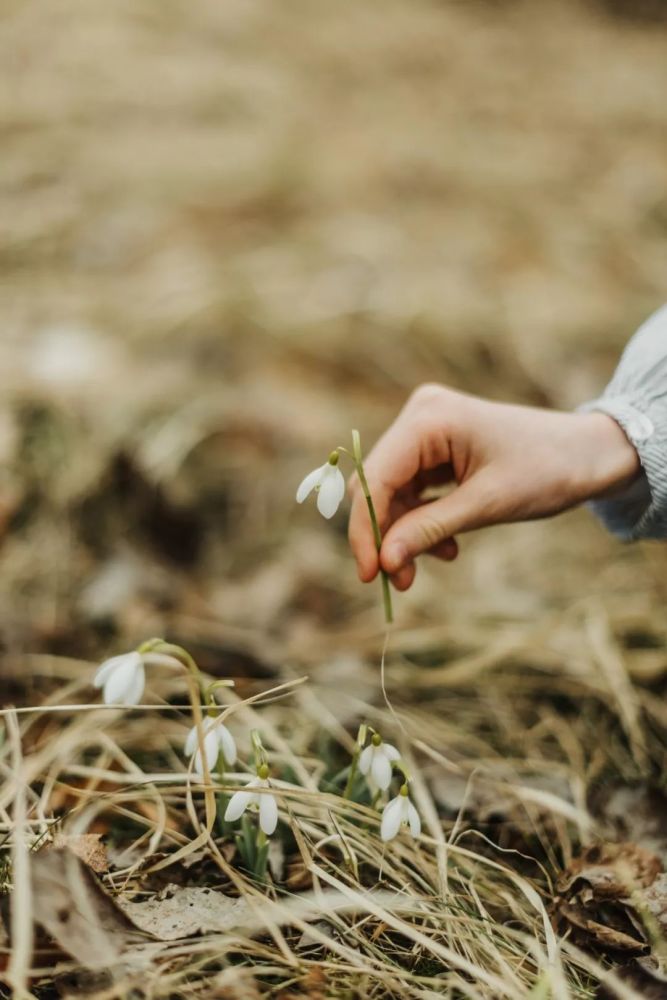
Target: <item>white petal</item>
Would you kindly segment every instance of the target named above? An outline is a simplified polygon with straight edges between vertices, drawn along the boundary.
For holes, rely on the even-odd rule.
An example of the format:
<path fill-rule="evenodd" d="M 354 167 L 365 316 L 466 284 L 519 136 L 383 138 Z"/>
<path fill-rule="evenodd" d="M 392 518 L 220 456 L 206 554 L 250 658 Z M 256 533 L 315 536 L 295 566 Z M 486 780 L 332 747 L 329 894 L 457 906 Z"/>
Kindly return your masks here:
<path fill-rule="evenodd" d="M 346 489 L 346 482 L 339 465 L 333 466 L 329 463 L 325 478 L 331 480 L 335 483 L 338 496 L 338 503 L 342 500 L 345 495 Z"/>
<path fill-rule="evenodd" d="M 128 653 L 118 655 L 105 660 L 99 667 L 94 676 L 93 683 L 95 687 L 100 688 L 106 683 L 109 678 L 119 667 L 125 663 L 131 663 L 137 666 L 141 663 L 141 656 L 136 650 Z"/>
<path fill-rule="evenodd" d="M 145 685 L 145 670 L 142 662 L 137 669 L 132 683 L 126 692 L 123 704 L 128 705 L 138 705 L 141 701 Z"/>
<path fill-rule="evenodd" d="M 223 756 L 226 764 L 231 766 L 235 763 L 237 755 L 237 750 L 234 738 L 231 733 L 224 724 L 220 724 L 216 729 L 216 733 Z"/>
<path fill-rule="evenodd" d="M 243 790 L 233 794 L 227 806 L 224 817 L 225 822 L 233 822 L 239 819 L 250 804 L 255 795 L 255 792 Z"/>
<path fill-rule="evenodd" d="M 387 743 L 383 743 L 380 749 L 383 751 L 389 761 L 395 761 L 400 759 L 400 753 L 396 747 L 392 745 Z"/>
<path fill-rule="evenodd" d="M 302 503 L 309 495 L 315 487 L 319 485 L 326 470 L 326 464 L 318 468 L 309 473 L 302 481 L 297 490 L 296 497 L 297 503 Z"/>
<path fill-rule="evenodd" d="M 193 726 L 188 732 L 184 745 L 184 754 L 189 757 L 195 752 L 198 742 L 197 731 L 197 727 Z"/>
<path fill-rule="evenodd" d="M 215 766 L 220 752 L 220 746 L 216 731 L 211 730 L 211 731 L 207 733 L 204 739 L 204 749 L 209 770 Z"/>
<path fill-rule="evenodd" d="M 338 482 L 339 486 L 340 496 L 339 502 L 342 501 L 346 494 L 347 486 L 345 478 L 343 474 L 339 468 L 338 472 L 339 472 Z"/>
<path fill-rule="evenodd" d="M 273 795 L 265 794 L 259 795 L 259 820 L 262 831 L 269 837 L 275 831 L 278 820 L 278 809 L 276 800 Z"/>
<path fill-rule="evenodd" d="M 219 753 L 219 744 L 217 734 L 212 731 L 208 731 L 204 737 L 203 743 L 205 756 L 209 771 L 215 766 Z M 197 748 L 194 761 L 194 769 L 200 776 L 204 776 L 204 771 L 201 754 L 199 748 Z"/>
<path fill-rule="evenodd" d="M 385 807 L 383 811 L 381 823 L 381 839 L 386 842 L 394 838 L 398 832 L 402 821 L 401 795 L 390 801 Z"/>
<path fill-rule="evenodd" d="M 143 665 L 139 656 L 138 662 L 129 656 L 113 670 L 104 684 L 103 699 L 106 704 L 137 704 L 143 691 L 145 676 Z"/>
<path fill-rule="evenodd" d="M 407 812 L 409 825 L 412 836 L 416 838 L 420 835 L 421 829 L 421 821 L 418 812 L 412 803 L 408 800 L 408 805 Z"/>
<path fill-rule="evenodd" d="M 336 512 L 343 498 L 345 491 L 345 483 L 343 475 L 338 466 L 333 466 L 329 464 L 320 486 L 317 499 L 317 505 L 318 509 L 323 516 L 328 519 L 332 517 Z"/>
<path fill-rule="evenodd" d="M 361 753 L 358 762 L 359 769 L 362 774 L 366 775 L 369 773 L 371 766 L 375 748 L 371 744 L 364 749 Z"/>
<path fill-rule="evenodd" d="M 371 770 L 371 775 L 378 788 L 385 790 L 388 788 L 391 782 L 392 770 L 391 765 L 385 754 L 378 749 L 374 755 Z"/>

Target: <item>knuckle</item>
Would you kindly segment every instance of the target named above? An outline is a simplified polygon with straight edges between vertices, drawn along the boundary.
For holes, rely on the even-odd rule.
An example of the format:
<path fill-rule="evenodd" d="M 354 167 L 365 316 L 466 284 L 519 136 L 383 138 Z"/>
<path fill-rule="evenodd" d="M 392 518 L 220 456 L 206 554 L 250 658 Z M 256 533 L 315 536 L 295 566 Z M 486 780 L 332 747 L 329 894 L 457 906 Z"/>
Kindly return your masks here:
<path fill-rule="evenodd" d="M 424 515 L 420 522 L 420 530 L 422 549 L 428 550 L 442 541 L 445 533 L 441 524 L 436 517 L 429 515 Z"/>
<path fill-rule="evenodd" d="M 414 389 L 408 401 L 408 405 L 414 409 L 420 409 L 431 405 L 436 401 L 442 398 L 446 393 L 445 388 L 437 383 L 426 382 L 421 384 Z"/>

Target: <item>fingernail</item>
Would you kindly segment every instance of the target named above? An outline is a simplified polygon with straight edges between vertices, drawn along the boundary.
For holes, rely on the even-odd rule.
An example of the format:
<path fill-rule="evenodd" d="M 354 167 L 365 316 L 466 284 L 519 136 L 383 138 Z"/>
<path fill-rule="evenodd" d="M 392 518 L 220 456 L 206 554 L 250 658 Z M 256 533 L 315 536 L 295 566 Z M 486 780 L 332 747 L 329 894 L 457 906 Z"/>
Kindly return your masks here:
<path fill-rule="evenodd" d="M 396 541 L 389 546 L 385 556 L 385 567 L 391 574 L 397 571 L 403 566 L 407 559 L 408 555 L 405 545 L 401 542 Z"/>

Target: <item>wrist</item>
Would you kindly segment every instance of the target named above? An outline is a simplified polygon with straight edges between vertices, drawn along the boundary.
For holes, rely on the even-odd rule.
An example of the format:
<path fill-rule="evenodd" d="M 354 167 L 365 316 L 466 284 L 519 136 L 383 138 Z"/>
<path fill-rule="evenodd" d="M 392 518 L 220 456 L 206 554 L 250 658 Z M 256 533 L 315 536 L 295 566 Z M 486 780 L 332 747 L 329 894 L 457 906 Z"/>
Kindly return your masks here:
<path fill-rule="evenodd" d="M 598 410 L 579 415 L 588 445 L 589 472 L 587 485 L 588 499 L 599 498 L 609 498 L 621 493 L 633 483 L 640 473 L 641 465 L 637 451 L 620 425 L 610 416 Z"/>

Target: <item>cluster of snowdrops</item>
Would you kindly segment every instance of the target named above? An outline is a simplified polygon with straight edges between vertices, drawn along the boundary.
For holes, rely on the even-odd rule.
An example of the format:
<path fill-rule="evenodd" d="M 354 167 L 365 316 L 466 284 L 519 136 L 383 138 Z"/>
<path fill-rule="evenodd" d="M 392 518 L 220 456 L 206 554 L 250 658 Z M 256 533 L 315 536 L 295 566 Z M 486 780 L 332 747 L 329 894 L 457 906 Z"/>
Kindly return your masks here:
<path fill-rule="evenodd" d="M 106 660 L 98 669 L 94 679 L 95 686 L 102 689 L 104 702 L 109 705 L 129 706 L 140 704 L 145 686 L 146 668 L 186 668 L 195 718 L 184 742 L 184 753 L 190 759 L 192 770 L 203 780 L 209 781 L 214 770 L 220 776 L 237 762 L 237 746 L 231 731 L 222 721 L 221 708 L 214 695 L 216 688 L 228 685 L 226 681 L 207 682 L 187 650 L 160 639 L 151 639 L 134 650 Z M 357 770 L 364 776 L 369 786 L 373 805 L 387 797 L 395 771 L 401 776 L 399 793 L 383 805 L 380 829 L 382 841 L 391 841 L 405 825 L 414 837 L 418 837 L 421 830 L 420 818 L 409 797 L 409 774 L 396 747 L 384 741 L 378 732 L 364 723 L 359 729 L 355 750 L 349 765 L 344 796 L 350 798 Z M 272 787 L 269 761 L 258 731 L 251 732 L 253 755 L 250 780 L 228 799 L 224 813 L 224 823 L 248 822 L 248 813 L 257 812 L 259 847 L 275 832 L 279 819 L 277 791 Z M 298 488 L 296 498 L 300 504 L 315 490 L 319 512 L 328 519 L 334 515 L 345 495 L 345 481 L 338 464 L 341 451 L 353 460 L 367 503 L 376 543 L 380 543 L 379 527 L 364 473 L 359 436 L 353 430 L 353 452 L 341 447 L 331 453 L 326 463 L 306 476 Z M 385 616 L 388 622 L 392 620 L 391 603 L 387 579 L 382 577 Z"/>

